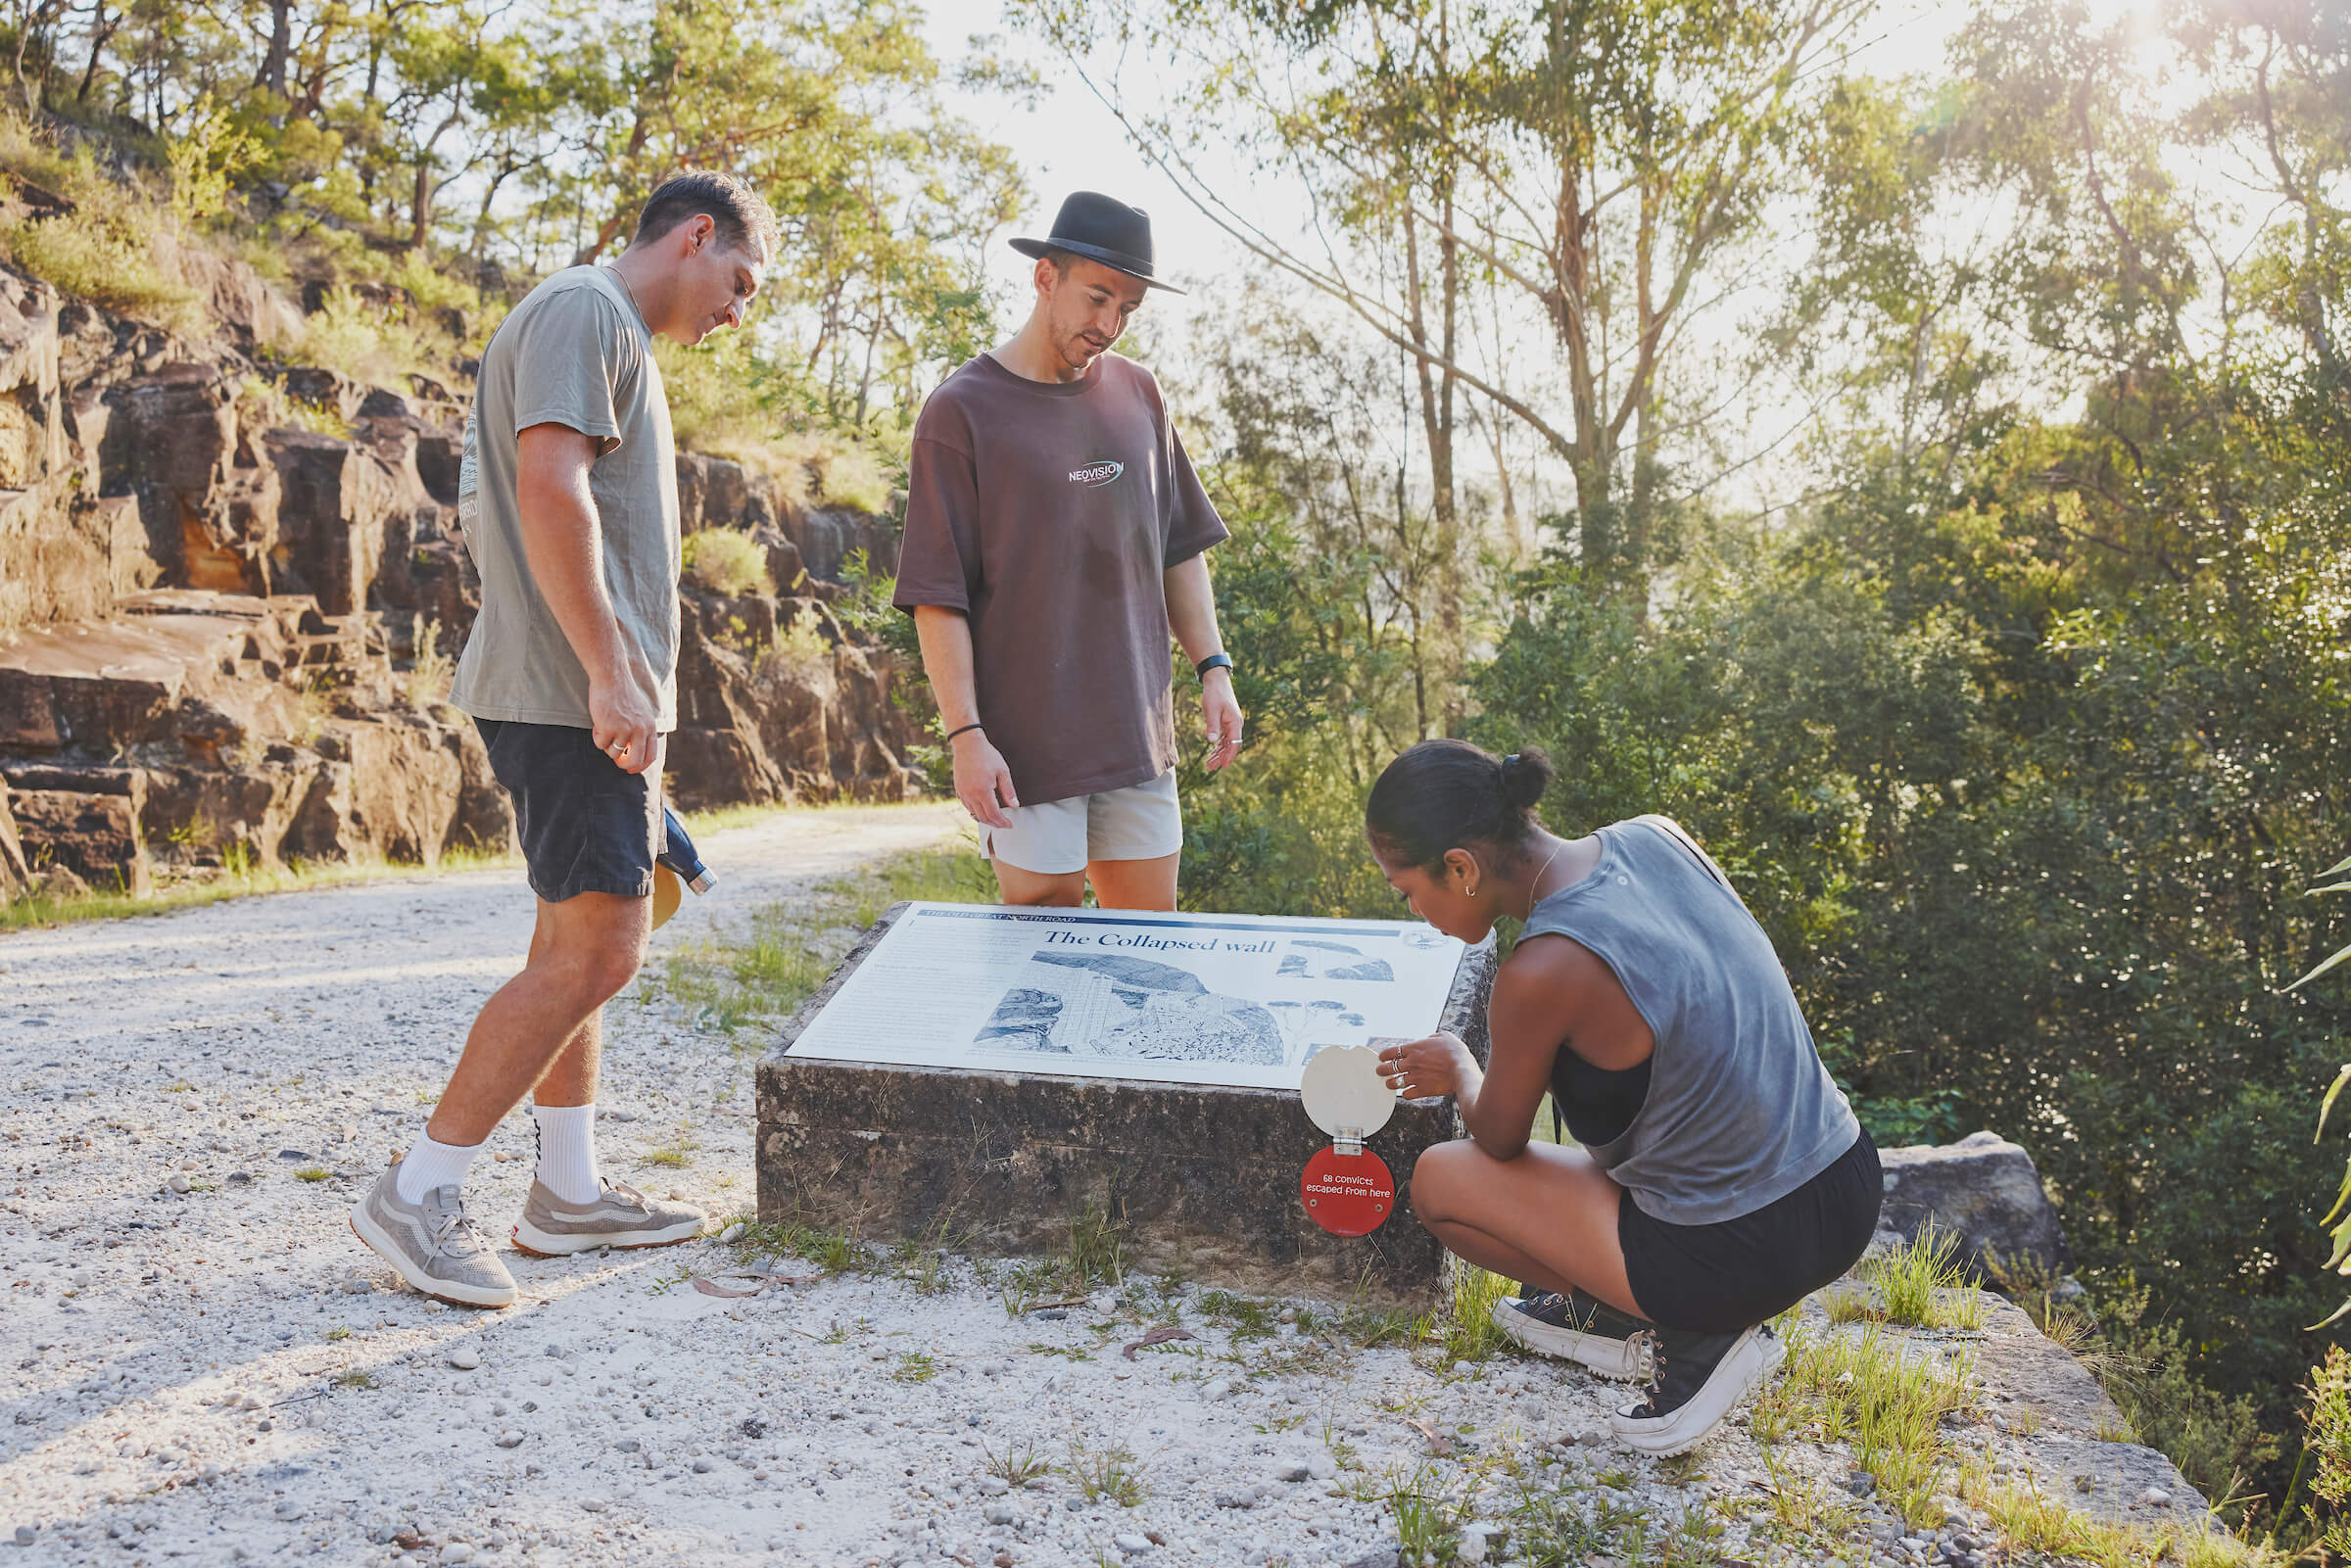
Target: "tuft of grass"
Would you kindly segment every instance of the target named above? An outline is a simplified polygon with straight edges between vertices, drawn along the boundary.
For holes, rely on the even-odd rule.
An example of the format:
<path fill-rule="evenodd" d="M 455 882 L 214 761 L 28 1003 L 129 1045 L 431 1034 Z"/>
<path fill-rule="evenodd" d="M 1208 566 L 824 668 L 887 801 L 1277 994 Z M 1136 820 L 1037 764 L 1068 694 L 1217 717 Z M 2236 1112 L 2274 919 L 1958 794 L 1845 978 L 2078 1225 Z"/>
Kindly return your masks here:
<path fill-rule="evenodd" d="M 2220 1532 L 2135 1527 L 2095 1520 L 2040 1494 L 2037 1488 L 1985 1487 L 1974 1490 L 1968 1499 L 1985 1510 L 2008 1544 L 2017 1551 L 2092 1564 L 2097 1568 L 2152 1568 L 2156 1564 L 2179 1564 L 2183 1568 L 2283 1568 L 2288 1554 L 2265 1543 L 2248 1542 Z"/>
<path fill-rule="evenodd" d="M 1431 1561 L 1451 1558 L 1459 1538 L 1459 1528 L 1468 1516 L 1468 1504 L 1452 1502 L 1442 1478 L 1424 1464 L 1408 1475 L 1400 1469 L 1391 1472 L 1381 1497 L 1393 1516 L 1405 1561 Z"/>
<path fill-rule="evenodd" d="M 699 1150 L 699 1144 L 694 1139 L 690 1124 L 681 1122 L 671 1142 L 647 1148 L 637 1157 L 642 1165 L 673 1169 L 686 1167 L 691 1162 L 691 1157 Z"/>
<path fill-rule="evenodd" d="M 313 1183 L 328 1180 L 333 1174 L 332 1170 L 316 1165 L 309 1165 L 297 1170 L 294 1175 L 302 1181 Z"/>
<path fill-rule="evenodd" d="M 334 1379 L 335 1386 L 362 1390 L 378 1387 L 377 1381 L 371 1372 L 366 1369 L 354 1367 L 346 1370 Z"/>
<path fill-rule="evenodd" d="M 934 1357 L 926 1353 L 915 1352 L 902 1354 L 891 1373 L 893 1381 L 917 1384 L 927 1382 L 936 1377 L 939 1369 Z"/>
<path fill-rule="evenodd" d="M 1272 1337 L 1277 1331 L 1277 1309 L 1272 1303 L 1221 1290 L 1202 1292 L 1195 1305 L 1198 1311 L 1209 1320 L 1227 1327 L 1234 1343 Z"/>
<path fill-rule="evenodd" d="M 437 618 L 426 618 L 418 624 L 409 667 L 401 677 L 403 698 L 411 710 L 427 713 L 444 703 L 449 696 L 456 660 L 439 649 L 441 627 Z"/>
<path fill-rule="evenodd" d="M 1511 1344 L 1493 1321 L 1493 1308 L 1499 1301 L 1515 1293 L 1513 1282 L 1475 1265 L 1458 1264 L 1453 1270 L 1450 1293 L 1439 1341 L 1448 1364 L 1455 1360 L 1482 1362 Z"/>
<path fill-rule="evenodd" d="M 1943 1418 L 1974 1406 L 1973 1355 L 1909 1354 L 1901 1339 L 1874 1321 L 1855 1331 L 1834 1329 L 1818 1336 L 1790 1313 L 1779 1324 L 1788 1351 L 1780 1384 L 1759 1396 L 1750 1418 L 1751 1431 L 1761 1444 L 1809 1429 L 1823 1441 L 1848 1441 L 1859 1465 L 1877 1477 L 1882 1498 L 1913 1526 L 1930 1527 L 1941 1522 L 1937 1497 L 1949 1488 L 1957 1457 L 1942 1433 Z"/>
<path fill-rule="evenodd" d="M 1121 1446 L 1092 1450 L 1073 1437 L 1070 1446 L 1070 1463 L 1063 1469 L 1079 1487 L 1086 1501 L 1108 1500 L 1128 1509 L 1137 1506 L 1145 1497 L 1141 1468 L 1131 1451 Z"/>
<path fill-rule="evenodd" d="M 743 1233 L 730 1245 L 739 1260 L 746 1261 L 785 1254 L 813 1261 L 830 1274 L 853 1272 L 867 1265 L 864 1254 L 856 1240 L 844 1232 L 821 1230 L 792 1222 L 775 1223 L 744 1218 Z"/>
<path fill-rule="evenodd" d="M 1080 1212 L 1071 1217 L 1063 1260 L 1065 1279 L 1070 1294 L 1078 1294 L 1099 1284 L 1116 1286 L 1124 1281 L 1124 1238 L 1128 1227 L 1126 1221 L 1114 1212 L 1115 1199 L 1101 1207 L 1089 1203 Z"/>
<path fill-rule="evenodd" d="M 324 1340 L 330 1343 L 337 1342 L 352 1337 L 353 1329 L 345 1325 L 338 1325 L 329 1329 L 323 1336 Z"/>
<path fill-rule="evenodd" d="M 1025 1444 L 1017 1450 L 1009 1445 L 1000 1456 L 983 1439 L 982 1446 L 984 1461 L 988 1472 L 1003 1480 L 1014 1490 L 1027 1488 L 1051 1473 L 1053 1466 L 1037 1456 L 1033 1446 Z"/>
<path fill-rule="evenodd" d="M 1857 1269 L 1855 1276 L 1876 1289 L 1886 1320 L 1894 1324 L 1973 1331 L 1982 1328 L 1984 1311 L 1982 1288 L 1957 1259 L 1958 1235 L 1929 1221 L 1910 1242 L 1880 1255 Z"/>

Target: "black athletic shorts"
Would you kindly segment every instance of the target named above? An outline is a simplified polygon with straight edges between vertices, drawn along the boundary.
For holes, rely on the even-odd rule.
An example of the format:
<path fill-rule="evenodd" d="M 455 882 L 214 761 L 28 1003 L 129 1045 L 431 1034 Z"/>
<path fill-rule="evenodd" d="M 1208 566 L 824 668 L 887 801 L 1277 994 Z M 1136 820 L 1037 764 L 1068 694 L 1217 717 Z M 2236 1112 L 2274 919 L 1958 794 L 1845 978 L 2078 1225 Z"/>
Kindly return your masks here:
<path fill-rule="evenodd" d="M 656 779 L 625 772 L 596 746 L 590 729 L 476 718 L 495 777 L 512 799 L 530 886 L 542 900 L 560 903 L 586 891 L 644 898 L 652 892 L 654 857 L 664 846 L 663 811 Z"/>
<path fill-rule="evenodd" d="M 1877 1226 L 1884 1185 L 1877 1148 L 1864 1129 L 1845 1155 L 1799 1188 L 1749 1214 L 1712 1224 L 1677 1225 L 1655 1219 L 1639 1209 L 1628 1190 L 1619 1196 L 1618 1232 L 1632 1292 L 1645 1316 L 1667 1327 L 1703 1333 L 1731 1333 L 1767 1320 L 1847 1272 L 1860 1258 Z"/>

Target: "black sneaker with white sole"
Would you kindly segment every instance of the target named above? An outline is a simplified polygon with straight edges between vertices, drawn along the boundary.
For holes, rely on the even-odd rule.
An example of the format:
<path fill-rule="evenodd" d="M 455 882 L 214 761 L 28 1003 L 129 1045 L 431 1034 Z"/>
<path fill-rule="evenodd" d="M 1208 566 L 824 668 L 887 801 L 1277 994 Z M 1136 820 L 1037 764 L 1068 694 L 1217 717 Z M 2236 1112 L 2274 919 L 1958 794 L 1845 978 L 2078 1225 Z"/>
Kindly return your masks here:
<path fill-rule="evenodd" d="M 1491 1314 L 1497 1327 L 1515 1343 L 1537 1353 L 1574 1360 L 1602 1376 L 1624 1380 L 1647 1380 L 1651 1371 L 1655 1325 L 1613 1307 L 1579 1289 L 1568 1293 L 1532 1294 L 1497 1301 Z"/>
<path fill-rule="evenodd" d="M 1768 1327 L 1757 1325 L 1733 1334 L 1702 1334 L 1663 1328 L 1655 1329 L 1655 1366 L 1646 1401 L 1612 1415 L 1609 1424 L 1617 1438 L 1631 1448 L 1659 1457 L 1681 1453 L 1698 1445 L 1783 1361 L 1785 1348 Z"/>

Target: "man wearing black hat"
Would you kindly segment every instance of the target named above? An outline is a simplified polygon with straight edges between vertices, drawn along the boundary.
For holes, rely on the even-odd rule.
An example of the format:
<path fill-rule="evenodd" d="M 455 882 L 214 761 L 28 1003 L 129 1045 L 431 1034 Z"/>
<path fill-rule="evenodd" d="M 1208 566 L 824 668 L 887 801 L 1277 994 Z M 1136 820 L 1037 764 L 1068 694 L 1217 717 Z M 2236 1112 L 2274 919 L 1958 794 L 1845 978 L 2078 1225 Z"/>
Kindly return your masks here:
<path fill-rule="evenodd" d="M 1156 380 L 1139 364 L 1108 352 L 1150 288 L 1174 289 L 1155 278 L 1148 215 L 1107 196 L 1080 191 L 1064 202 L 1048 239 L 1010 242 L 1035 261 L 1033 310 L 1010 342 L 964 364 L 929 397 L 915 430 L 895 604 L 915 615 L 925 664 L 952 749 L 957 795 L 978 823 L 1005 903 L 1077 906 L 1089 879 L 1102 907 L 1173 909 L 1183 831 L 1176 792 L 1171 635 L 1201 673 L 1209 769 L 1225 767 L 1239 747 L 1242 723 L 1219 631 L 1204 550 L 1228 537 L 1169 420 Z"/>

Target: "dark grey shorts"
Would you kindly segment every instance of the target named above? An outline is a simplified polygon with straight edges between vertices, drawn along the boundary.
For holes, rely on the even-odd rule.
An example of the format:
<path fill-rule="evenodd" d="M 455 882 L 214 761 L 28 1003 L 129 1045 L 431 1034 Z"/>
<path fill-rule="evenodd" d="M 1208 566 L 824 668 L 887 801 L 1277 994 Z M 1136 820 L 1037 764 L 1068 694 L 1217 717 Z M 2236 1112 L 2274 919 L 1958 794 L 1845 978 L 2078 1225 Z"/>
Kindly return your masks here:
<path fill-rule="evenodd" d="M 585 891 L 643 898 L 652 893 L 654 858 L 664 845 L 664 822 L 657 780 L 624 772 L 594 744 L 592 732 L 583 728 L 476 718 L 494 775 L 512 799 L 530 886 L 543 901 L 561 902 Z"/>

